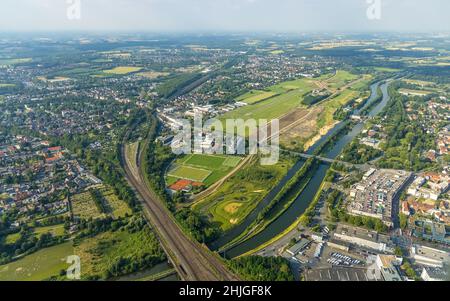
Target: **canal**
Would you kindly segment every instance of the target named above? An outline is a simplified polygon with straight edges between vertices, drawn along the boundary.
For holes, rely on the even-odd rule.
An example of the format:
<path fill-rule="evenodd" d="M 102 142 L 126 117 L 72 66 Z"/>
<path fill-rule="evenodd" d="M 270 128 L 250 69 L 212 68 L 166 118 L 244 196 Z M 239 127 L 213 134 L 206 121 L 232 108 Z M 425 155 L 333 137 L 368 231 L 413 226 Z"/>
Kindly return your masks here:
<path fill-rule="evenodd" d="M 325 176 L 330 166 L 329 164 L 321 164 L 310 181 L 302 192 L 289 208 L 278 218 L 269 225 L 262 231 L 246 240 L 235 245 L 226 251 L 226 257 L 233 258 L 246 253 L 254 249 L 277 236 L 294 223 L 307 209 L 317 193 Z M 247 218 L 242 223 L 226 233 L 219 239 L 210 245 L 211 249 L 217 250 L 224 246 L 238 237 L 255 219 L 261 211 L 267 206 L 283 187 L 296 173 L 304 165 L 304 160 L 300 160 L 291 169 L 278 185 L 273 189 Z M 379 86 L 383 94 L 382 100 L 369 111 L 368 116 L 371 117 L 378 115 L 387 104 L 389 100 L 388 89 L 389 82 L 378 82 L 371 85 L 371 96 L 362 109 L 355 111 L 356 115 L 377 100 L 377 93 Z M 337 158 L 343 150 L 363 129 L 365 123 L 358 123 L 346 134 L 338 139 L 332 147 L 326 151 L 323 157 L 333 159 Z M 325 143 L 329 138 L 346 125 L 346 122 L 341 122 L 318 141 L 306 152 L 309 154 L 313 154 L 315 150 Z"/>

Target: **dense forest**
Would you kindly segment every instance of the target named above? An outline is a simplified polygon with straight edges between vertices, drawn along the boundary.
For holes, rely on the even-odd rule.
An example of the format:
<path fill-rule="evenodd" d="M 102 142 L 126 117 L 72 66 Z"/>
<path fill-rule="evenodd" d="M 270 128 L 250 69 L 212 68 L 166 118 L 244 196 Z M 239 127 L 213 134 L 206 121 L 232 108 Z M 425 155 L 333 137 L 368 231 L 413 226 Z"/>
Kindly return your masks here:
<path fill-rule="evenodd" d="M 232 271 L 240 275 L 243 280 L 248 281 L 293 281 L 294 279 L 293 274 L 290 268 L 289 263 L 285 258 L 279 257 L 270 257 L 248 256 L 229 261 L 228 264 Z"/>
<path fill-rule="evenodd" d="M 382 156 L 383 152 L 372 147 L 361 144 L 360 145 L 358 141 L 354 141 L 344 149 L 342 156 L 342 161 L 357 164 L 364 164 Z"/>

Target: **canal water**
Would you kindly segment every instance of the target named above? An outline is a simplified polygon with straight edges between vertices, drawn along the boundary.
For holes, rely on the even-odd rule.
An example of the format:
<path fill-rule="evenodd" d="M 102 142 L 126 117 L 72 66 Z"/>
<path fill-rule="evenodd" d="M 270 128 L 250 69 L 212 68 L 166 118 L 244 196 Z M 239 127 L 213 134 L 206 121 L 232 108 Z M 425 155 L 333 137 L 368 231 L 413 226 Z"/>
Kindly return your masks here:
<path fill-rule="evenodd" d="M 259 233 L 252 237 L 232 247 L 226 251 L 226 257 L 233 258 L 243 254 L 254 249 L 277 236 L 294 223 L 307 209 L 317 193 L 325 176 L 330 166 L 329 164 L 321 164 L 310 181 L 302 192 L 289 208 L 278 218 Z M 210 245 L 212 250 L 217 250 L 238 237 L 252 222 L 257 216 L 271 201 L 283 187 L 296 173 L 304 165 L 304 159 L 296 163 L 282 180 L 264 199 L 257 207 L 242 223 L 226 233 L 219 239 Z M 327 158 L 334 159 L 338 157 L 345 147 L 349 143 L 362 131 L 365 123 L 358 123 L 345 135 L 339 138 L 332 147 L 322 156 Z M 358 114 L 376 100 L 378 88 L 380 86 L 383 93 L 382 101 L 374 107 L 367 115 L 371 117 L 378 115 L 387 104 L 389 100 L 388 89 L 389 82 L 381 84 L 381 81 L 371 85 L 371 95 L 364 107 L 354 113 Z M 345 126 L 347 122 L 341 122 L 318 141 L 306 152 L 309 154 L 313 154 L 315 150 L 328 140 L 328 138 Z"/>

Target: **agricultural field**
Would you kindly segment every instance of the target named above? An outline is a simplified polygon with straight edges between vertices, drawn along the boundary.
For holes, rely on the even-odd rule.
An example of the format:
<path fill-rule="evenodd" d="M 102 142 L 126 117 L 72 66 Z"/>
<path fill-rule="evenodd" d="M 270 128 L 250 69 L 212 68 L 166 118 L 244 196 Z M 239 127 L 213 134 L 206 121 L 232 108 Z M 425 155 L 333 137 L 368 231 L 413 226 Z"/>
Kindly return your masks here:
<path fill-rule="evenodd" d="M 421 86 L 424 87 L 433 86 L 437 85 L 433 82 L 420 80 L 407 79 L 403 79 L 402 81 L 407 83 L 410 84 Z"/>
<path fill-rule="evenodd" d="M 429 57 L 425 58 L 421 57 L 420 58 L 416 57 L 403 57 L 401 58 L 389 58 L 389 61 L 394 62 L 402 62 L 406 64 L 406 66 L 411 67 L 421 67 L 432 66 L 437 67 L 450 66 L 450 59 L 447 57 L 435 58 L 437 57 Z"/>
<path fill-rule="evenodd" d="M 63 70 L 51 75 L 52 76 L 47 76 L 50 78 L 54 78 L 58 77 L 63 78 L 73 78 L 89 76 L 94 76 L 100 72 L 101 72 L 101 70 L 94 68 L 92 68 L 83 64 L 84 65 L 79 67 Z"/>
<path fill-rule="evenodd" d="M 36 79 L 46 82 L 53 83 L 62 82 L 70 80 L 71 79 L 67 77 L 57 76 L 52 78 L 42 77 L 44 76 L 40 76 Z"/>
<path fill-rule="evenodd" d="M 32 58 L 17 58 L 15 59 L 0 59 L 0 67 L 6 66 L 10 66 L 19 64 L 31 62 L 32 60 Z"/>
<path fill-rule="evenodd" d="M 207 215 L 212 221 L 220 224 L 222 229 L 226 231 L 242 221 L 248 215 L 283 176 L 293 164 L 292 160 L 281 158 L 279 163 L 273 166 L 262 166 L 252 161 L 245 166 L 227 181 L 213 194 L 193 205 L 193 209 Z"/>
<path fill-rule="evenodd" d="M 75 254 L 74 249 L 71 242 L 66 242 L 66 243 L 41 250 L 35 253 L 8 264 L 0 266 L 0 281 L 39 281 L 49 279 L 50 277 L 59 275 L 61 270 L 65 270 L 70 266 L 66 262 L 67 257 Z"/>
<path fill-rule="evenodd" d="M 399 92 L 402 94 L 410 96 L 426 96 L 432 93 L 431 91 L 421 90 L 403 89 L 399 89 Z"/>
<path fill-rule="evenodd" d="M 284 54 L 284 50 L 274 50 L 270 52 L 270 54 L 275 55 L 277 55 Z"/>
<path fill-rule="evenodd" d="M 169 185 L 171 185 L 179 179 L 183 179 L 202 183 L 206 186 L 210 186 L 228 174 L 232 169 L 238 165 L 242 158 L 223 155 L 206 155 L 194 154 L 182 158 L 176 161 L 168 170 L 166 180 Z"/>
<path fill-rule="evenodd" d="M 9 88 L 17 86 L 15 84 L 1 83 L 0 84 L 0 88 Z"/>
<path fill-rule="evenodd" d="M 381 72 L 385 72 L 392 73 L 399 72 L 402 70 L 400 69 L 391 68 L 383 67 L 375 67 L 374 69 L 377 71 Z"/>
<path fill-rule="evenodd" d="M 124 75 L 137 72 L 141 70 L 143 68 L 138 67 L 124 66 L 120 66 L 112 69 L 106 70 L 103 71 L 103 73 L 110 75 Z"/>

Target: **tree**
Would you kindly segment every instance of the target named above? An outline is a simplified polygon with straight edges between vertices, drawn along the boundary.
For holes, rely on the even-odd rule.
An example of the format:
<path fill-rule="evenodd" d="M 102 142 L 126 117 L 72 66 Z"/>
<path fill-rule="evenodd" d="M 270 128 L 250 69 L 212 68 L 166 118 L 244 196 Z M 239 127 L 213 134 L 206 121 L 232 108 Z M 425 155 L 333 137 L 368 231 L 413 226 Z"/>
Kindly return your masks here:
<path fill-rule="evenodd" d="M 399 217 L 400 225 L 401 229 L 406 229 L 406 228 L 408 225 L 408 216 L 402 213 L 401 212 Z"/>
<path fill-rule="evenodd" d="M 395 249 L 394 254 L 399 257 L 403 257 L 404 255 L 404 254 L 403 250 L 399 247 L 397 246 Z"/>
<path fill-rule="evenodd" d="M 287 259 L 280 257 L 270 257 L 250 256 L 236 259 L 229 261 L 228 264 L 233 271 L 241 276 L 243 280 L 250 281 L 293 281 L 294 278 Z"/>

